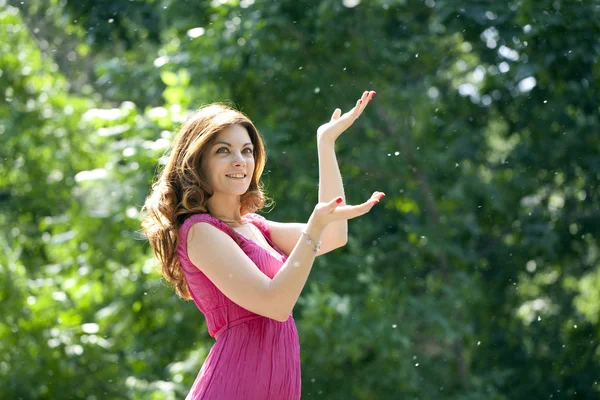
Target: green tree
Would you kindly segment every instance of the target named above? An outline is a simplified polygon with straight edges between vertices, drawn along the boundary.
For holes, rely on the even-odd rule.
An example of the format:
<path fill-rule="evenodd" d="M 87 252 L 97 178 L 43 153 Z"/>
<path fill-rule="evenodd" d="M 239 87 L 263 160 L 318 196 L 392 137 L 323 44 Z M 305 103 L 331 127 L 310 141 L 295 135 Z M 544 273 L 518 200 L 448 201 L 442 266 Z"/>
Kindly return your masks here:
<path fill-rule="evenodd" d="M 374 89 L 378 94 L 357 125 L 341 137 L 337 149 L 349 202 L 357 202 L 376 189 L 388 193 L 384 201 L 360 222 L 351 222 L 348 246 L 318 260 L 294 314 L 300 330 L 304 396 L 337 399 L 410 398 L 485 399 L 597 397 L 600 272 L 598 242 L 600 156 L 598 103 L 598 2 L 523 1 L 502 2 L 431 0 L 177 2 L 167 0 L 134 2 L 31 2 L 0 10 L 0 88 L 6 103 L 0 110 L 0 221 L 10 228 L 1 231 L 0 278 L 4 322 L 0 327 L 0 382 L 4 398 L 133 398 L 173 398 L 185 395 L 212 343 L 200 314 L 192 304 L 178 300 L 155 273 L 150 249 L 139 233 L 138 213 L 160 158 L 187 111 L 207 102 L 231 100 L 255 121 L 266 139 L 269 157 L 265 180 L 276 205 L 264 215 L 279 221 L 306 220 L 317 198 L 316 129 L 338 107 L 348 109 L 363 90 Z"/>

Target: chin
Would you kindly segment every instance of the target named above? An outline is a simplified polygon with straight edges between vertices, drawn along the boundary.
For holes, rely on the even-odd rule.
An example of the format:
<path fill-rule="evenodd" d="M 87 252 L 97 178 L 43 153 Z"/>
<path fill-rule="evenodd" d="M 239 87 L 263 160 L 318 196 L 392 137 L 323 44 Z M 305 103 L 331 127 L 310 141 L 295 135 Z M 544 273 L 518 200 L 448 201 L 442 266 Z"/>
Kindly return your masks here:
<path fill-rule="evenodd" d="M 244 188 L 246 189 L 235 190 L 230 193 L 236 196 L 241 196 L 247 194 L 249 190 L 249 188 Z"/>

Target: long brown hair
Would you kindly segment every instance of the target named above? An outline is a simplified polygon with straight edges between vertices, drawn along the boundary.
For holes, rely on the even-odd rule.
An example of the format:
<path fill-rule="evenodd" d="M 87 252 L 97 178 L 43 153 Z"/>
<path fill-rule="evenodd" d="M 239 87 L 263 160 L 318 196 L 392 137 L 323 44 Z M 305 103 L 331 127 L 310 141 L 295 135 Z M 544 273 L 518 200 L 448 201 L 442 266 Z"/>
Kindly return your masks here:
<path fill-rule="evenodd" d="M 165 167 L 159 172 L 142 209 L 142 226 L 144 234 L 148 239 L 160 264 L 161 275 L 175 288 L 176 294 L 185 299 L 191 299 L 186 279 L 180 266 L 177 254 L 177 247 L 179 243 L 179 229 L 184 220 L 192 214 L 208 212 L 207 202 L 213 193 L 200 169 L 203 155 L 221 131 L 232 125 L 238 124 L 246 128 L 254 147 L 255 166 L 249 189 L 240 199 L 240 215 L 260 210 L 265 204 L 266 198 L 260 178 L 264 169 L 266 157 L 263 141 L 257 129 L 246 115 L 224 104 L 214 103 L 198 109 L 190 119 L 180 127 L 171 147 Z"/>

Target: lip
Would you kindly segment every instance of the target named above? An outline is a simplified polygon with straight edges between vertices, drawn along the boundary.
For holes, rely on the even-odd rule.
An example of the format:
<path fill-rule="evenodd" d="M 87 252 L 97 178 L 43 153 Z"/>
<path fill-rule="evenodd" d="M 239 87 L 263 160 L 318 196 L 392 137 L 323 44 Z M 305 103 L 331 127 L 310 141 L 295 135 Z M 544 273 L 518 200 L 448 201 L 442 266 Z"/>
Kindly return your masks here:
<path fill-rule="evenodd" d="M 247 176 L 247 174 L 243 172 L 238 172 L 234 173 L 226 174 L 225 176 L 232 179 L 245 179 Z M 243 175 L 243 178 L 233 178 L 229 175 Z"/>

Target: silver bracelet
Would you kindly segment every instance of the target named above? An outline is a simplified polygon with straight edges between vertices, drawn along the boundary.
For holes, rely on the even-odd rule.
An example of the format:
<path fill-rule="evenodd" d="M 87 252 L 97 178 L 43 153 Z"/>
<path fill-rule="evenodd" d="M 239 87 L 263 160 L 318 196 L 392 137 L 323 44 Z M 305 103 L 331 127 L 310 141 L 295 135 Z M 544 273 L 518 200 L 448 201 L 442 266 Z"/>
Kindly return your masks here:
<path fill-rule="evenodd" d="M 321 245 L 321 241 L 315 241 L 307 232 L 303 231 L 302 230 L 302 234 L 306 237 L 306 243 L 314 245 L 314 254 L 317 254 L 320 249 Z"/>

